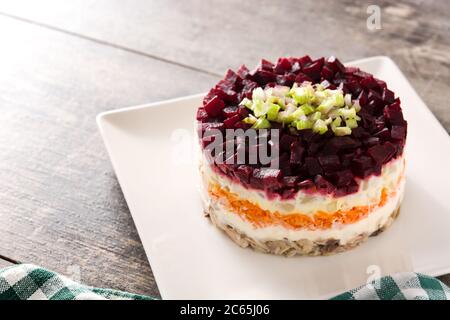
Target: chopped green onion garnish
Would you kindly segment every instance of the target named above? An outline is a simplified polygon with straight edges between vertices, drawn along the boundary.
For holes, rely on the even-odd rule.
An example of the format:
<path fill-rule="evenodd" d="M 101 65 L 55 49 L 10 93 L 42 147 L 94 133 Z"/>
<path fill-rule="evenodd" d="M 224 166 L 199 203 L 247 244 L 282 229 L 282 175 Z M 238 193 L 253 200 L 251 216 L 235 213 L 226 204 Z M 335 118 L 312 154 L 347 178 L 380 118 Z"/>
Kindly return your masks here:
<path fill-rule="evenodd" d="M 314 112 L 315 110 L 313 106 L 312 108 L 312 106 L 308 104 L 305 104 L 300 107 L 300 109 L 305 113 L 303 114 L 308 115 Z"/>
<path fill-rule="evenodd" d="M 299 119 L 292 123 L 296 125 L 297 130 L 311 129 L 313 126 L 313 122 L 309 120 L 305 119 Z"/>
<path fill-rule="evenodd" d="M 318 110 L 317 112 L 313 113 L 310 117 L 311 120 L 313 121 L 317 121 L 317 120 L 321 119 L 322 115 Z"/>
<path fill-rule="evenodd" d="M 252 93 L 252 100 L 257 100 L 264 101 L 265 99 L 265 94 L 264 90 L 260 87 L 259 87 L 255 89 L 254 89 Z"/>
<path fill-rule="evenodd" d="M 324 134 L 327 130 L 328 132 L 328 128 L 326 124 L 323 120 L 317 120 L 314 124 L 312 130 L 313 128 L 313 131 L 320 134 Z"/>
<path fill-rule="evenodd" d="M 333 126 L 338 127 L 341 125 L 342 121 L 343 120 L 339 117 L 337 117 L 337 119 L 336 117 L 332 123 Z"/>
<path fill-rule="evenodd" d="M 312 84 L 309 82 L 304 82 L 300 85 L 296 83 L 290 88 L 286 86 L 276 86 L 264 89 L 260 87 L 256 88 L 252 91 L 252 99 L 245 98 L 239 103 L 252 111 L 250 115 L 242 121 L 251 125 L 256 129 L 270 128 L 270 122 L 277 122 L 289 127 L 299 130 L 311 129 L 320 134 L 324 134 L 330 127 L 336 136 L 351 135 L 351 130 L 357 127 L 358 123 L 361 119 L 357 114 L 361 109 L 358 100 L 352 101 L 351 94 L 344 94 L 340 85 L 337 89 L 326 89 L 330 87 L 330 83 Z"/>
<path fill-rule="evenodd" d="M 352 129 L 357 127 L 358 125 L 356 119 L 352 118 L 348 119 L 346 119 L 345 122 L 346 122 L 346 126 Z"/>
<path fill-rule="evenodd" d="M 270 103 L 267 112 L 267 119 L 271 121 L 275 121 L 277 119 L 280 108 L 280 106 L 276 104 L 272 103 Z"/>
<path fill-rule="evenodd" d="M 257 120 L 257 118 L 252 115 L 249 115 L 249 116 L 243 119 L 242 121 L 245 123 L 250 124 L 254 124 Z"/>
<path fill-rule="evenodd" d="M 350 135 L 351 133 L 351 128 L 347 127 L 338 127 L 334 129 L 334 134 L 337 136 L 341 136 Z"/>
<path fill-rule="evenodd" d="M 252 109 L 256 117 L 260 117 L 266 114 L 268 110 L 268 104 L 267 104 L 260 100 L 257 100 L 253 102 L 253 107 Z"/>
<path fill-rule="evenodd" d="M 349 109 L 341 108 L 342 109 L 338 109 L 338 114 L 343 117 L 348 119 L 349 118 L 355 118 L 356 116 L 356 110 L 353 108 Z"/>
<path fill-rule="evenodd" d="M 256 122 L 253 124 L 252 128 L 257 129 L 267 129 L 271 127 L 270 122 L 265 118 L 258 118 Z"/>

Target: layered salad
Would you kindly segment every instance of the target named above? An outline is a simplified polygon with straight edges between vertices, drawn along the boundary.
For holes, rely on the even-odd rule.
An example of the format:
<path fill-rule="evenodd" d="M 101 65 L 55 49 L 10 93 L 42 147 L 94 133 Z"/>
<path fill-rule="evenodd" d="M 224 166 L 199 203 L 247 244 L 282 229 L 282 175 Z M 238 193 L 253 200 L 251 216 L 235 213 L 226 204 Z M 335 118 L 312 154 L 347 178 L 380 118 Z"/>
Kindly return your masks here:
<path fill-rule="evenodd" d="M 335 57 L 312 60 L 309 56 L 281 58 L 274 64 L 264 59 L 253 71 L 243 65 L 235 72 L 231 70 L 206 95 L 196 114 L 200 151 L 200 169 L 205 212 L 212 222 L 239 245 L 268 253 L 290 256 L 295 255 L 327 255 L 349 249 L 386 229 L 398 215 L 403 195 L 405 180 L 404 171 L 405 167 L 404 150 L 407 132 L 407 123 L 403 117 L 400 99 L 389 89 L 384 81 L 356 67 L 346 67 Z"/>

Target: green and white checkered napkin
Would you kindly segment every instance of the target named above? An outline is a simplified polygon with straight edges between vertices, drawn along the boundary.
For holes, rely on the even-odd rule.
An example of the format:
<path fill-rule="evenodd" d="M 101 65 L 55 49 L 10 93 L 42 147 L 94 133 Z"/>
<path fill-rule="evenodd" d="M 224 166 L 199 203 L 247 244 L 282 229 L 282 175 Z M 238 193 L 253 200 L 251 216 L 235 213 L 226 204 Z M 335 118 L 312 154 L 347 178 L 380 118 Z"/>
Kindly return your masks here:
<path fill-rule="evenodd" d="M 117 290 L 95 288 L 82 285 L 54 272 L 29 264 L 22 264 L 5 268 L 0 270 L 0 300 L 151 300 L 150 297 L 122 292 Z"/>
<path fill-rule="evenodd" d="M 82 285 L 56 273 L 30 264 L 22 264 L 0 270 L 0 300 L 96 300 L 100 299 L 113 300 L 152 300 L 151 297 L 127 293 L 115 290 L 95 288 Z M 403 273 L 395 275 L 384 277 L 374 282 L 369 286 L 365 285 L 342 294 L 332 299 L 339 300 L 358 300 L 377 299 L 392 300 L 396 299 L 439 300 L 448 300 L 450 296 L 450 289 L 444 284 L 435 278 L 415 273 Z"/>

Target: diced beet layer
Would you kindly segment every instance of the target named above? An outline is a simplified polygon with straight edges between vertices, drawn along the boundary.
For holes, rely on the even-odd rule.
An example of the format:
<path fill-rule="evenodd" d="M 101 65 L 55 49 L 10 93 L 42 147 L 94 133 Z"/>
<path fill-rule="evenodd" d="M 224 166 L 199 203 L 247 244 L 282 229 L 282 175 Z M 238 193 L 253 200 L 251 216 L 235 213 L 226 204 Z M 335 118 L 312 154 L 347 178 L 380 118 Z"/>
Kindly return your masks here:
<path fill-rule="evenodd" d="M 341 196 L 357 192 L 359 188 L 359 180 L 381 172 L 381 167 L 392 159 L 402 155 L 407 135 L 407 123 L 404 119 L 400 99 L 390 90 L 385 82 L 356 67 L 345 67 L 336 57 L 312 59 L 308 55 L 301 57 L 281 57 L 275 63 L 262 59 L 257 67 L 251 71 L 243 64 L 236 72 L 228 70 L 225 75 L 208 93 L 203 100 L 203 105 L 199 107 L 196 114 L 201 147 L 206 150 L 212 148 L 216 136 L 210 136 L 212 128 L 223 132 L 227 129 L 237 129 L 252 130 L 251 125 L 241 121 L 252 113 L 249 109 L 238 104 L 245 98 L 251 99 L 253 90 L 258 87 L 272 87 L 278 85 L 291 86 L 295 83 L 309 82 L 316 83 L 326 83 L 331 90 L 341 86 L 344 93 L 352 95 L 352 101 L 358 101 L 362 109 L 358 113 L 361 119 L 349 136 L 337 137 L 330 131 L 322 135 L 317 134 L 310 130 L 299 130 L 289 128 L 275 122 L 271 122 L 271 128 L 280 130 L 278 143 L 269 136 L 255 147 L 249 148 L 241 141 L 235 141 L 235 151 L 245 153 L 245 161 L 249 161 L 249 155 L 255 153 L 262 149 L 264 143 L 269 143 L 268 149 L 279 153 L 278 159 L 272 159 L 271 164 L 263 164 L 259 158 L 257 164 L 236 164 L 218 163 L 224 158 L 224 154 L 213 155 L 214 166 L 220 172 L 248 187 L 263 190 L 272 195 L 276 194 L 283 198 L 292 198 L 298 190 L 307 190 Z M 228 155 L 229 159 L 237 159 L 238 153 Z M 267 167 L 272 164 L 279 167 Z"/>

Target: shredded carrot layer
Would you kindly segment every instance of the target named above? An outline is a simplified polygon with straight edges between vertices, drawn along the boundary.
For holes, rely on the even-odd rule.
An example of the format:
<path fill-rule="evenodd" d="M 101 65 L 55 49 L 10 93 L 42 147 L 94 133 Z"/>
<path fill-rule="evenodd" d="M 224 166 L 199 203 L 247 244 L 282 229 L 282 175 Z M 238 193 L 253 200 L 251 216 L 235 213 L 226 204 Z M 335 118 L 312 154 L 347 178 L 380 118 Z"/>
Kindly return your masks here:
<path fill-rule="evenodd" d="M 356 206 L 348 210 L 340 210 L 330 213 L 319 211 L 313 215 L 309 215 L 301 213 L 283 214 L 262 209 L 258 205 L 246 200 L 240 199 L 237 195 L 222 188 L 218 184 L 214 184 L 209 186 L 209 193 L 211 197 L 221 200 L 227 207 L 230 212 L 235 213 L 247 221 L 251 223 L 256 227 L 264 227 L 276 225 L 280 225 L 292 229 L 309 229 L 307 230 L 327 229 L 331 228 L 334 224 L 349 224 L 354 223 L 368 216 L 373 210 L 386 204 L 389 198 L 395 196 L 395 192 L 388 193 L 386 188 L 382 188 L 381 196 L 378 204 L 367 206 Z"/>

